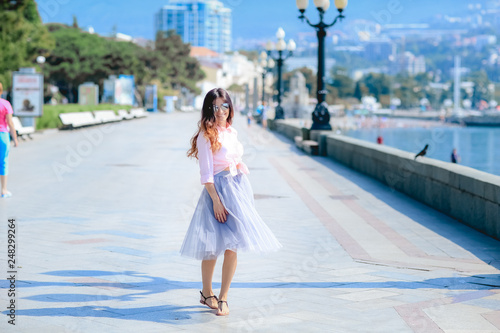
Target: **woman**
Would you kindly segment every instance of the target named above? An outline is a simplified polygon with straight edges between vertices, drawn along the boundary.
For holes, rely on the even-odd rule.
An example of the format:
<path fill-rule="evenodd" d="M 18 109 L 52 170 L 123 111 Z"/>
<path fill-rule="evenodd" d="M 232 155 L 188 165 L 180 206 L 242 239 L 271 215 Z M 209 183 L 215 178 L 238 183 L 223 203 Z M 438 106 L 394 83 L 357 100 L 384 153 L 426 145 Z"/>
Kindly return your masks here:
<path fill-rule="evenodd" d="M 1 194 L 1 198 L 7 198 L 13 196 L 7 189 L 8 160 L 8 157 L 10 149 L 10 144 L 9 129 L 10 127 L 10 134 L 14 141 L 14 147 L 18 146 L 17 134 L 13 124 L 12 117 L 13 112 L 11 104 L 7 100 L 0 98 L 0 172 Z M 3 87 L 0 82 L 0 97 L 3 92 Z"/>
<path fill-rule="evenodd" d="M 204 100 L 201 118 L 196 134 L 191 138 L 191 147 L 187 156 L 199 159 L 201 182 L 205 187 L 200 197 L 181 249 L 182 255 L 202 260 L 201 264 L 203 287 L 200 302 L 217 311 L 217 315 L 229 315 L 227 299 L 229 289 L 237 264 L 237 251 L 267 252 L 279 249 L 281 245 L 260 217 L 255 209 L 252 189 L 246 176 L 249 172 L 247 166 L 242 162 L 243 148 L 237 137 L 237 131 L 231 126 L 234 113 L 232 102 L 227 92 L 220 88 L 209 91 Z M 221 288 L 218 298 L 212 291 L 212 279 L 217 257 L 224 254 Z"/>

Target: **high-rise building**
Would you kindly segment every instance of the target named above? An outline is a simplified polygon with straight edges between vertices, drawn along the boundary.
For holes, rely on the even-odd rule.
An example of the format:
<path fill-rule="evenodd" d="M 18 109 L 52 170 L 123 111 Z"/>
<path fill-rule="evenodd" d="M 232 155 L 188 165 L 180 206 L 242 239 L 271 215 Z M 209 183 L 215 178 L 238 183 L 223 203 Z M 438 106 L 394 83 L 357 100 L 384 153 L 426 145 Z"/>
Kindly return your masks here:
<path fill-rule="evenodd" d="M 225 7 L 221 1 L 213 0 L 169 0 L 167 5 L 161 8 L 155 16 L 155 32 L 162 31 L 175 30 L 181 37 L 185 43 L 189 43 L 194 46 L 206 47 L 219 53 L 223 53 L 231 50 L 231 36 L 232 32 L 231 23 L 231 9 Z"/>
<path fill-rule="evenodd" d="M 426 64 L 424 56 L 416 56 L 412 53 L 407 51 L 399 54 L 393 61 L 392 64 L 391 74 L 403 73 L 414 76 L 418 74 L 426 72 Z"/>

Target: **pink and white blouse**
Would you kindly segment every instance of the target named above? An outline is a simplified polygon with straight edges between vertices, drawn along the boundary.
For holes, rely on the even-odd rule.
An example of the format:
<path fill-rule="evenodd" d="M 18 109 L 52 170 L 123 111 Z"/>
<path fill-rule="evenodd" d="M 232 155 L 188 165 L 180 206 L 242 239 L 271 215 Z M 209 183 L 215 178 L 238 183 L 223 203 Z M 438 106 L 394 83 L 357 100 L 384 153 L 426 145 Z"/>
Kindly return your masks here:
<path fill-rule="evenodd" d="M 210 183 L 214 183 L 214 175 L 228 168 L 232 176 L 237 175 L 239 169 L 245 174 L 250 173 L 247 167 L 242 161 L 243 151 L 243 147 L 237 138 L 237 131 L 231 126 L 229 125 L 225 128 L 217 127 L 219 134 L 218 139 L 221 144 L 221 149 L 214 153 L 212 153 L 210 141 L 204 137 L 204 131 L 200 132 L 197 139 L 198 157 L 200 168 L 201 180 L 201 184 Z"/>

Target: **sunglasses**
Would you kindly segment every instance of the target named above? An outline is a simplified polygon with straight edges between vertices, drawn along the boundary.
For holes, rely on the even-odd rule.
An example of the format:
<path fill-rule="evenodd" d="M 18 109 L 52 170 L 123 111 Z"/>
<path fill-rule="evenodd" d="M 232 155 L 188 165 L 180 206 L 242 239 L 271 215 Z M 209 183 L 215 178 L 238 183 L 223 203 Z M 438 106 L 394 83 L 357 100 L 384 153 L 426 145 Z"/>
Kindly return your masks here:
<path fill-rule="evenodd" d="M 223 103 L 222 105 L 221 103 L 220 109 L 223 111 L 227 111 L 229 108 L 229 104 L 227 103 Z M 217 112 L 219 110 L 219 106 L 215 105 L 213 105 L 214 112 Z"/>

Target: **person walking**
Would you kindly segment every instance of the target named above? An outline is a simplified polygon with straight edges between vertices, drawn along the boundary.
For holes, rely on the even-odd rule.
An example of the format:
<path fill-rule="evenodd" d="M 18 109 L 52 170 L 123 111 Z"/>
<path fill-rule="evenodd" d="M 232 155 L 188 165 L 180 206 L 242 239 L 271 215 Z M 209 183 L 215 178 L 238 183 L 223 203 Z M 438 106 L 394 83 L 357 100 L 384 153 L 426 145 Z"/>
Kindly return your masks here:
<path fill-rule="evenodd" d="M 269 108 L 266 101 L 264 101 L 262 105 L 262 111 L 261 116 L 262 126 L 264 129 L 267 128 L 267 120 L 268 110 Z"/>
<path fill-rule="evenodd" d="M 249 127 L 251 126 L 251 122 L 253 118 L 251 110 L 249 109 L 247 113 L 247 126 Z"/>
<path fill-rule="evenodd" d="M 8 159 L 10 148 L 10 137 L 11 135 L 14 142 L 14 147 L 17 147 L 18 144 L 17 135 L 12 119 L 13 110 L 11 104 L 7 100 L 0 98 L 0 172 L 1 194 L 1 198 L 8 198 L 12 196 L 12 193 L 7 190 Z M 0 85 L 0 97 L 3 92 L 3 87 L 1 82 Z M 8 134 L 10 129 L 10 135 Z"/>
<path fill-rule="evenodd" d="M 201 260 L 201 268 L 203 288 L 200 292 L 201 296 L 200 303 L 217 310 L 216 314 L 220 316 L 229 314 L 227 299 L 230 285 L 236 269 L 238 251 L 267 252 L 278 250 L 282 246 L 256 211 L 252 189 L 247 176 L 249 170 L 242 160 L 243 148 L 237 137 L 237 131 L 231 126 L 234 115 L 233 105 L 227 92 L 219 87 L 208 92 L 204 100 L 197 131 L 191 140 L 191 146 L 186 156 L 198 159 L 200 168 L 201 183 L 205 186 L 199 199 L 180 251 L 181 255 Z M 218 297 L 212 291 L 212 280 L 217 257 L 224 255 L 220 293 Z"/>

